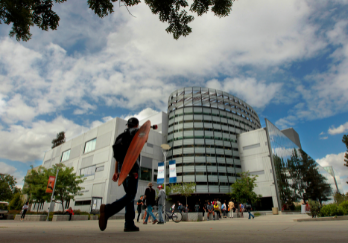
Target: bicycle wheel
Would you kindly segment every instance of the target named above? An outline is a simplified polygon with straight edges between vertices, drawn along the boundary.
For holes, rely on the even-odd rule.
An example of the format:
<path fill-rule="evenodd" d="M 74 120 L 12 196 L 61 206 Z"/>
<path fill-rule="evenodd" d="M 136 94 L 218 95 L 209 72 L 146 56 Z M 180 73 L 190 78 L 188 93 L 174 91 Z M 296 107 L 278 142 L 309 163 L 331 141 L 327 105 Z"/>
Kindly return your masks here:
<path fill-rule="evenodd" d="M 174 214 L 173 212 L 172 219 L 175 223 L 179 223 L 182 219 L 182 214 L 178 212 L 175 212 Z"/>

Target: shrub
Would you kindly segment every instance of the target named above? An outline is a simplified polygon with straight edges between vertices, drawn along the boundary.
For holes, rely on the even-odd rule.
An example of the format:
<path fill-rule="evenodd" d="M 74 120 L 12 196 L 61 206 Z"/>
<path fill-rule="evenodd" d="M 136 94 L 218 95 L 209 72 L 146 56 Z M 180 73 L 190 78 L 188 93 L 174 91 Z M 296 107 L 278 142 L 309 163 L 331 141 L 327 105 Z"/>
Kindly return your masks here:
<path fill-rule="evenodd" d="M 21 210 L 24 203 L 21 198 L 21 194 L 19 192 L 15 194 L 14 194 L 13 198 L 10 202 L 9 205 L 9 209 L 12 210 Z"/>
<path fill-rule="evenodd" d="M 344 215 L 348 215 L 348 201 L 345 201 L 343 202 L 339 205 L 340 206 L 338 207 L 342 210 Z"/>
<path fill-rule="evenodd" d="M 328 204 L 323 206 L 320 211 L 320 215 L 321 217 L 334 216 L 340 216 L 344 214 L 343 210 L 340 208 L 335 204 Z"/>
<path fill-rule="evenodd" d="M 310 213 L 309 215 L 313 217 L 311 218 L 314 218 L 318 216 L 320 212 L 320 205 L 318 201 L 314 201 L 310 199 L 309 200 Z"/>

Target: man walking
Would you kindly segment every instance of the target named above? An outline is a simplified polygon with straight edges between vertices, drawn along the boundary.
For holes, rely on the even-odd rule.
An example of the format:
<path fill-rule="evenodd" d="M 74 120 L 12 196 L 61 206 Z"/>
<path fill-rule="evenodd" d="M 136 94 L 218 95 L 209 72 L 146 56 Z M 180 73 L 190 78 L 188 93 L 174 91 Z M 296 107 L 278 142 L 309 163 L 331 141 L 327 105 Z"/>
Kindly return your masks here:
<path fill-rule="evenodd" d="M 250 204 L 246 204 L 246 209 L 249 215 L 249 216 L 248 220 L 249 219 L 252 217 L 254 220 L 254 215 L 251 213 L 252 209 L 251 205 Z"/>
<path fill-rule="evenodd" d="M 137 192 L 138 182 L 138 177 L 140 156 L 139 156 L 130 172 L 128 177 L 124 180 L 123 185 L 126 194 L 118 200 L 110 204 L 101 204 L 100 210 L 99 227 L 101 231 L 105 230 L 107 226 L 107 220 L 112 216 L 120 211 L 125 207 L 125 220 L 124 231 L 128 232 L 133 231 L 139 231 L 139 228 L 135 226 L 134 221 L 135 216 L 134 205 L 134 200 Z M 112 178 L 113 182 L 117 182 L 122 166 L 125 157 L 129 146 L 134 136 L 138 130 L 139 124 L 138 119 L 133 117 L 128 120 L 127 124 L 128 128 L 121 134 L 116 138 L 115 143 L 113 147 L 115 161 L 115 172 Z"/>
<path fill-rule="evenodd" d="M 216 201 L 219 208 L 219 216 L 221 219 L 222 214 L 221 207 L 222 205 L 220 199 L 219 199 Z"/>
<path fill-rule="evenodd" d="M 145 191 L 145 195 L 144 197 L 146 201 L 147 209 L 147 215 L 144 223 L 142 224 L 147 224 L 147 222 L 150 215 L 153 219 L 153 224 L 157 223 L 158 221 L 154 215 L 152 211 L 153 211 L 153 207 L 155 204 L 155 199 L 156 195 L 155 190 L 152 188 L 153 186 L 152 182 L 148 183 L 148 187 Z"/>
<path fill-rule="evenodd" d="M 164 203 L 165 203 L 165 199 L 166 195 L 162 185 L 159 185 L 158 188 L 160 191 L 159 190 L 158 203 L 158 213 L 159 217 L 158 221 L 159 220 L 158 224 L 164 224 L 163 215 L 162 215 Z"/>

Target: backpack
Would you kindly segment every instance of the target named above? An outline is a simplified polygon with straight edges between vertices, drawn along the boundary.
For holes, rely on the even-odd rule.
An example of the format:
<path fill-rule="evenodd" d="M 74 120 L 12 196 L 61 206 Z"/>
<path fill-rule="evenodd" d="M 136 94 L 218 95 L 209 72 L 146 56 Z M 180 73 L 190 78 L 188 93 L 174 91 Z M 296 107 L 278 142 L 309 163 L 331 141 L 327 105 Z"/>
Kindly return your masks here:
<path fill-rule="evenodd" d="M 115 142 L 113 146 L 112 145 L 115 160 L 121 163 L 122 163 L 126 155 L 131 142 L 134 136 L 139 129 L 137 128 L 130 128 L 123 131 L 125 132 L 121 134 L 117 137 Z"/>

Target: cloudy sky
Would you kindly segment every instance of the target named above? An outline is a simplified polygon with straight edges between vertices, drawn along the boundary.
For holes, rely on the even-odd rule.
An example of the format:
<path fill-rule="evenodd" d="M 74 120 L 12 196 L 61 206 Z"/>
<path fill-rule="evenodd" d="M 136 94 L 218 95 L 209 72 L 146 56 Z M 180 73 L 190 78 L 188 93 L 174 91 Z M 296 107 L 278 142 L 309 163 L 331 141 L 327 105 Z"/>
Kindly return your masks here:
<path fill-rule="evenodd" d="M 15 175 L 20 187 L 23 183 L 23 178 L 30 165 L 41 165 L 45 150 L 50 149 L 52 139 L 61 131 L 65 131 L 68 140 L 114 117 L 125 117 L 138 114 L 142 117 L 166 110 L 168 96 L 175 89 L 186 86 L 197 86 L 217 88 L 233 94 L 249 103 L 257 112 L 263 126 L 265 117 L 281 129 L 292 127 L 299 133 L 303 149 L 322 165 L 332 165 L 341 179 L 347 193 L 348 168 L 343 166 L 343 156 L 346 149 L 341 137 L 348 132 L 348 3 L 344 1 L 265 0 L 240 0 L 235 2 L 230 17 L 218 18 L 211 13 L 196 18 L 191 25 L 193 32 L 188 36 L 176 40 L 164 31 L 168 24 L 159 21 L 144 2 L 129 9 L 134 17 L 129 14 L 126 8 L 116 3 L 114 13 L 102 19 L 98 18 L 87 6 L 87 1 L 70 1 L 53 7 L 61 18 L 58 30 L 45 32 L 31 27 L 33 38 L 28 42 L 19 42 L 8 36 L 11 26 L 0 24 L 0 171 Z"/>

